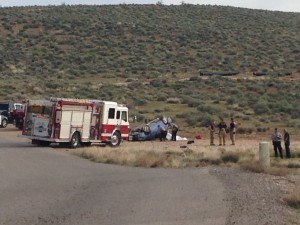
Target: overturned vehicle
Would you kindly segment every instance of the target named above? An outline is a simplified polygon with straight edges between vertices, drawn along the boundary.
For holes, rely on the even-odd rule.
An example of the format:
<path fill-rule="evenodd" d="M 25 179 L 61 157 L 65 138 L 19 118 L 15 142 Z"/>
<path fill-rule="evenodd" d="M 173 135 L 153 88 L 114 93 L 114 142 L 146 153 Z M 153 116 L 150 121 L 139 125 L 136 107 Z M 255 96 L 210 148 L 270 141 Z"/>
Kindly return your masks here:
<path fill-rule="evenodd" d="M 159 129 L 160 127 L 164 127 L 167 131 L 168 129 L 168 127 L 173 121 L 171 117 L 159 116 L 158 117 L 151 121 L 145 124 L 143 124 L 137 127 L 132 129 L 130 133 L 129 140 L 136 141 L 154 140 L 154 139 L 158 138 L 159 133 Z"/>

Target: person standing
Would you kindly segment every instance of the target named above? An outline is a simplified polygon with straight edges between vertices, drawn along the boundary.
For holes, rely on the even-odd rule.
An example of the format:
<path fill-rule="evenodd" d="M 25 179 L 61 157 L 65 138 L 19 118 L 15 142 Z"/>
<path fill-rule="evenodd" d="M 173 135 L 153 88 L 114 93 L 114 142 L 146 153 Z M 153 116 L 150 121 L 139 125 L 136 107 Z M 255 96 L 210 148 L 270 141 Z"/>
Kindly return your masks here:
<path fill-rule="evenodd" d="M 230 129 L 230 138 L 233 146 L 234 144 L 235 146 L 235 142 L 236 128 L 236 123 L 233 118 L 231 118 Z"/>
<path fill-rule="evenodd" d="M 216 144 L 214 144 L 214 140 L 215 126 L 214 121 L 212 120 L 209 126 L 208 125 L 208 129 L 210 134 L 210 145 L 212 146 Z"/>
<path fill-rule="evenodd" d="M 166 139 L 167 134 L 167 130 L 166 127 L 158 125 L 157 128 L 158 128 L 157 133 L 158 131 L 158 136 L 160 140 L 161 141 L 165 141 Z"/>
<path fill-rule="evenodd" d="M 226 143 L 226 135 L 227 135 L 226 131 L 227 125 L 223 119 L 222 119 L 218 126 L 219 130 L 219 145 L 223 145 L 221 144 L 225 145 Z"/>
<path fill-rule="evenodd" d="M 179 128 L 177 124 L 173 123 L 170 124 L 172 136 L 171 139 L 172 141 L 176 141 L 177 131 L 178 133 Z"/>
<path fill-rule="evenodd" d="M 286 154 L 286 158 L 291 158 L 290 149 L 290 136 L 287 130 L 288 129 L 284 129 L 284 141 Z"/>
<path fill-rule="evenodd" d="M 278 152 L 279 150 L 280 158 L 283 158 L 282 151 L 281 142 L 282 138 L 282 134 L 276 129 L 278 128 L 275 128 L 274 132 L 271 137 L 272 139 L 272 141 L 274 149 L 275 157 L 278 157 Z"/>

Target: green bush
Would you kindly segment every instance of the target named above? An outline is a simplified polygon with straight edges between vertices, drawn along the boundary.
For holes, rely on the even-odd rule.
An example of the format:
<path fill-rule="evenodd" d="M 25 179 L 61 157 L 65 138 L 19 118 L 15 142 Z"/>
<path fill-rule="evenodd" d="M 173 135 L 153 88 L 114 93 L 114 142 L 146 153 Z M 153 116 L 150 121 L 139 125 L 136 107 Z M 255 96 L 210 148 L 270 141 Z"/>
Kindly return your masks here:
<path fill-rule="evenodd" d="M 253 108 L 256 114 L 260 115 L 269 113 L 270 110 L 267 104 L 268 103 L 258 103 L 253 107 L 255 108 Z"/>

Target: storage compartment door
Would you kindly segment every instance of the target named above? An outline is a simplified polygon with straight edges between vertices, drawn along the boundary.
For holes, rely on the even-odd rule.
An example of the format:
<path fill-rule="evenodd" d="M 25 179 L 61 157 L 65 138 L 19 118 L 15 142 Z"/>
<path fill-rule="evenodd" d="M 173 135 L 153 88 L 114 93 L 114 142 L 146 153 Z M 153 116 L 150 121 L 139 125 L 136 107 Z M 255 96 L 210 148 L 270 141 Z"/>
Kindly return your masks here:
<path fill-rule="evenodd" d="M 91 119 L 91 112 L 85 112 L 84 114 L 83 127 L 82 134 L 82 138 L 88 138 L 90 137 L 90 133 Z"/>
<path fill-rule="evenodd" d="M 72 114 L 72 111 L 64 111 L 62 112 L 61 121 L 60 138 L 70 138 L 70 130 Z"/>

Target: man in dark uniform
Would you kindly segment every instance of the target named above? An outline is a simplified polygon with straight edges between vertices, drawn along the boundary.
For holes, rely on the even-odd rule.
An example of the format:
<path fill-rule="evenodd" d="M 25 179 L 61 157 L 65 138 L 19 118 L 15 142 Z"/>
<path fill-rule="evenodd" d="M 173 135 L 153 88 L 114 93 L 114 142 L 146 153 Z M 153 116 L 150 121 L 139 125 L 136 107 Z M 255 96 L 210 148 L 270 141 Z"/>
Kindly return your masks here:
<path fill-rule="evenodd" d="M 226 131 L 227 125 L 224 120 L 225 119 L 222 119 L 218 126 L 219 130 L 219 145 L 223 145 L 221 144 L 225 145 L 226 143 L 226 138 L 227 134 Z"/>
<path fill-rule="evenodd" d="M 174 123 L 171 123 L 170 126 L 172 134 L 172 138 L 171 139 L 172 141 L 176 141 L 177 132 L 179 129 L 178 125 Z"/>
<path fill-rule="evenodd" d="M 167 134 L 167 130 L 166 127 L 158 125 L 157 128 L 158 128 L 157 133 L 158 131 L 158 136 L 160 140 L 161 141 L 165 141 L 166 139 Z"/>
<path fill-rule="evenodd" d="M 284 129 L 284 141 L 286 153 L 286 158 L 291 158 L 290 147 L 289 148 L 290 144 L 290 136 L 287 130 L 288 129 Z"/>

